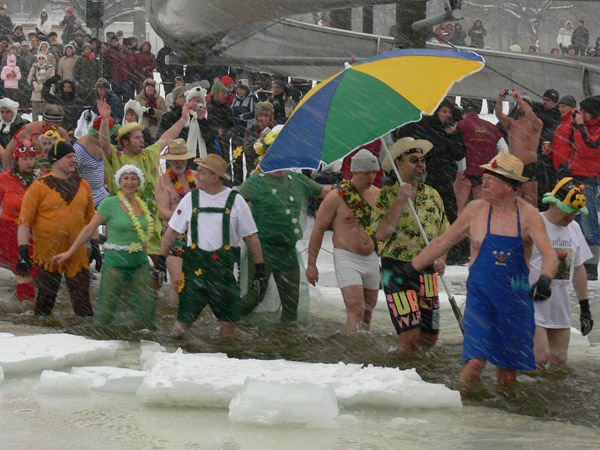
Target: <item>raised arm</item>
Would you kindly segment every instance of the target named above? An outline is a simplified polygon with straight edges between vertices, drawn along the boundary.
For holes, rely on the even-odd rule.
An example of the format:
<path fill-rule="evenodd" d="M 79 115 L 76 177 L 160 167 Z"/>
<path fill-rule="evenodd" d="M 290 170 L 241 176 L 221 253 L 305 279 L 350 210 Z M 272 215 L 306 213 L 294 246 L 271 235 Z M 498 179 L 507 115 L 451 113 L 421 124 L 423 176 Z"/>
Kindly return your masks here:
<path fill-rule="evenodd" d="M 414 193 L 415 189 L 412 185 L 405 183 L 398 191 L 398 195 L 387 212 L 382 219 L 377 228 L 375 236 L 378 241 L 387 241 L 393 233 L 395 231 L 398 224 L 403 207 L 410 196 Z"/>
<path fill-rule="evenodd" d="M 503 102 L 506 96 L 506 89 L 504 89 L 499 93 L 495 108 L 495 113 L 499 121 L 505 128 L 509 129 L 512 119 L 503 113 Z"/>
<path fill-rule="evenodd" d="M 112 145 L 110 141 L 110 130 L 109 128 L 110 124 L 111 108 L 104 98 L 100 98 L 98 101 L 97 106 L 98 111 L 101 118 L 101 124 L 98 137 L 99 137 L 99 141 L 103 151 L 104 157 L 111 161 L 112 159 Z"/>

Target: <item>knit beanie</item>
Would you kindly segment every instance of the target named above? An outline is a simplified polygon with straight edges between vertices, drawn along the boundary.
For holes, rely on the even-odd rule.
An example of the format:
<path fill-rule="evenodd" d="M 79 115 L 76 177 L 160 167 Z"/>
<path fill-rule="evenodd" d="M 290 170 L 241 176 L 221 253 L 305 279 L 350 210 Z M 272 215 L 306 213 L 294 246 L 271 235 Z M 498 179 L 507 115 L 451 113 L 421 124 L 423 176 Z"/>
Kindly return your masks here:
<path fill-rule="evenodd" d="M 546 97 L 551 99 L 552 101 L 557 102 L 559 101 L 559 92 L 554 89 L 549 89 L 544 92 L 543 97 Z"/>
<path fill-rule="evenodd" d="M 380 169 L 379 162 L 376 156 L 367 149 L 362 149 L 354 155 L 351 159 L 351 164 L 350 171 L 354 173 L 357 172 L 364 172 L 379 171 Z"/>
<path fill-rule="evenodd" d="M 74 148 L 66 141 L 64 139 L 60 139 L 55 142 L 53 147 L 48 150 L 48 155 L 47 157 L 51 164 L 53 164 L 61 159 L 65 156 L 71 153 L 75 152 Z"/>
<path fill-rule="evenodd" d="M 228 92 L 228 90 L 226 86 L 222 83 L 218 81 L 214 83 L 211 89 L 211 93 L 213 96 L 218 94 L 222 92 Z"/>
<path fill-rule="evenodd" d="M 571 95 L 568 94 L 564 96 L 558 101 L 558 105 L 563 104 L 569 106 L 573 108 L 576 108 L 577 104 L 576 99 Z"/>
<path fill-rule="evenodd" d="M 600 115 L 600 95 L 594 95 L 586 98 L 580 102 L 581 109 L 591 114 L 594 118 Z"/>

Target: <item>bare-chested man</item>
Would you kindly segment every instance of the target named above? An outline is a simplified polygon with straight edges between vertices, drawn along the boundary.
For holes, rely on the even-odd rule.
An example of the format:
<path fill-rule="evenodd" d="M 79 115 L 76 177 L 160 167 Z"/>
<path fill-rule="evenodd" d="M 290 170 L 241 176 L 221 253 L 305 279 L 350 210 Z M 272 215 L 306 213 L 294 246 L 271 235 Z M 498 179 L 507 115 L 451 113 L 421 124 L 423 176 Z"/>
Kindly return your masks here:
<path fill-rule="evenodd" d="M 195 171 L 186 168 L 189 159 L 195 158 L 194 154 L 188 151 L 186 141 L 181 138 L 169 140 L 167 151 L 159 157 L 168 160 L 167 167 L 167 172 L 158 179 L 155 191 L 156 202 L 163 220 L 163 230 L 167 231 L 168 223 L 182 198 L 191 190 L 196 188 L 195 178 Z M 183 249 L 185 248 L 187 241 L 185 234 L 179 234 L 165 262 L 171 279 L 171 288 L 169 296 L 169 305 L 176 308 L 179 303 L 179 289 L 181 281 Z"/>
<path fill-rule="evenodd" d="M 557 269 L 556 254 L 548 237 L 542 217 L 537 210 L 518 196 L 517 191 L 520 184 L 528 180 L 522 176 L 523 164 L 516 156 L 500 152 L 489 164 L 483 165 L 483 198 L 470 203 L 448 231 L 431 242 L 406 268 L 402 276 L 412 284 L 417 286 L 420 272 L 454 245 L 466 237 L 471 239 L 471 262 L 467 284 L 467 303 L 464 322 L 465 334 L 463 352 L 464 367 L 458 380 L 464 388 L 477 381 L 488 360 L 496 366 L 497 381 L 502 384 L 516 384 L 516 370 L 535 370 L 534 340 L 535 326 L 533 301 L 545 301 L 551 294 L 551 281 Z M 531 288 L 528 281 L 529 270 L 528 263 L 534 243 L 542 258 L 540 277 Z"/>
<path fill-rule="evenodd" d="M 372 184 L 380 168 L 377 157 L 364 148 L 351 159 L 351 167 L 352 177 L 351 181 L 343 180 L 338 189 L 328 194 L 319 209 L 309 244 L 309 255 L 306 276 L 309 282 L 315 285 L 319 277 L 316 262 L 325 231 L 333 224 L 334 261 L 336 277 L 342 292 L 347 312 L 346 333 L 354 333 L 360 330 L 369 330 L 373 310 L 377 301 L 379 285 L 379 259 L 376 251 L 371 229 L 370 213 L 379 189 Z"/>
<path fill-rule="evenodd" d="M 43 114 L 43 120 L 30 123 L 21 128 L 15 135 L 4 151 L 2 164 L 6 169 L 12 165 L 14 150 L 17 140 L 33 140 L 36 147 L 41 149 L 42 146 L 39 140 L 40 135 L 50 130 L 55 129 L 63 139 L 69 141 L 69 136 L 65 129 L 61 127 L 64 116 L 64 112 L 63 108 L 57 105 L 47 105 Z"/>
<path fill-rule="evenodd" d="M 516 102 L 517 119 L 512 118 L 504 114 L 502 110 L 503 102 L 508 94 L 506 88 L 499 93 L 498 100 L 496 104 L 496 115 L 500 123 L 507 129 L 509 137 L 509 152 L 521 160 L 525 166 L 523 172 L 524 176 L 531 178 L 539 176 L 538 169 L 538 155 L 537 150 L 543 126 L 542 120 L 537 117 L 532 108 L 531 102 L 523 98 L 517 90 L 513 89 L 511 95 Z M 537 207 L 537 198 L 538 182 L 531 180 L 522 184 L 519 191 L 523 196 L 526 201 Z"/>

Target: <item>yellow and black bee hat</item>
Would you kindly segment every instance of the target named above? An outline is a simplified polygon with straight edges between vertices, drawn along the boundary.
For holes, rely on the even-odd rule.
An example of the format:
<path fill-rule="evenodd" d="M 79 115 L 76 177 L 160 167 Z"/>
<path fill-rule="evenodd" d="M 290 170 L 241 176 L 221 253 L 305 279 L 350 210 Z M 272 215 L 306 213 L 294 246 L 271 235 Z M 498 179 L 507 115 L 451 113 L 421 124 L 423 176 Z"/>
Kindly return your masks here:
<path fill-rule="evenodd" d="M 545 193 L 542 200 L 543 203 L 554 203 L 563 214 L 568 214 L 581 213 L 585 215 L 589 214 L 586 205 L 586 198 L 583 193 L 584 185 L 577 185 L 572 177 L 565 177 L 558 182 L 551 193 Z"/>

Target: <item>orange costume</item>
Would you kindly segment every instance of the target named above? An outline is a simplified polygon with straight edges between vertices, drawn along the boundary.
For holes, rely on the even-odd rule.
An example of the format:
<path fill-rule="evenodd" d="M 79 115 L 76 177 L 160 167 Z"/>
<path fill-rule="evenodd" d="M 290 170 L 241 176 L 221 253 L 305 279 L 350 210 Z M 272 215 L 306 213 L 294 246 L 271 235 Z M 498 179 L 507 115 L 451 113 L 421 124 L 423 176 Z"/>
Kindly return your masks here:
<path fill-rule="evenodd" d="M 85 225 L 89 223 L 95 212 L 91 188 L 87 181 L 77 175 L 71 175 L 67 180 L 57 179 L 50 173 L 34 182 L 25 194 L 22 205 L 18 223 L 26 223 L 31 227 L 34 238 L 33 261 L 46 271 L 64 273 L 69 277 L 73 277 L 79 273 L 82 268 L 89 269 L 89 262 L 85 246 L 80 247 L 67 261 L 57 264 L 52 261 L 53 256 L 59 253 L 67 251 Z"/>

